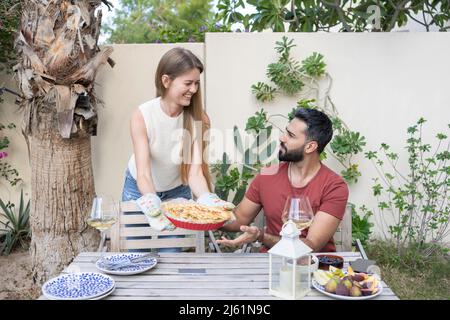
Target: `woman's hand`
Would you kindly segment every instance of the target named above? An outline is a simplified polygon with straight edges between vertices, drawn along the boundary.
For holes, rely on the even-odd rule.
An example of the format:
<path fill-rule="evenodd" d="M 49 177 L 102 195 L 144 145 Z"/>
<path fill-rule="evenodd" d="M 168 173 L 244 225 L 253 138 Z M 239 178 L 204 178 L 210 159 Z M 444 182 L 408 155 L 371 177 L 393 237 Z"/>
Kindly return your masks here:
<path fill-rule="evenodd" d="M 197 203 L 210 206 L 222 207 L 226 209 L 231 210 L 235 207 L 234 204 L 223 200 L 219 198 L 216 194 L 212 193 L 205 193 L 201 195 L 197 198 Z"/>
<path fill-rule="evenodd" d="M 146 216 L 150 216 L 153 217 L 157 216 L 162 212 L 160 211 L 161 201 L 160 199 L 156 194 L 152 193 L 148 193 L 136 200 L 136 202 L 139 207 Z"/>

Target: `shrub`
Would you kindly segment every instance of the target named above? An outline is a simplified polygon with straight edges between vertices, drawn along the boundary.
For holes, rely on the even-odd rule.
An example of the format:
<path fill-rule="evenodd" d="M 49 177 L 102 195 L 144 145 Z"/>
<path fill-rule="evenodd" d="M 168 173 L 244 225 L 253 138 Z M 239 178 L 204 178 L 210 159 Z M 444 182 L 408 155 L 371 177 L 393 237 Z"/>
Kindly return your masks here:
<path fill-rule="evenodd" d="M 1 218 L 6 220 L 6 222 L 0 220 L 0 224 L 4 227 L 0 231 L 5 232 L 0 238 L 0 254 L 7 255 L 17 246 L 26 247 L 27 243 L 31 236 L 29 220 L 30 204 L 30 200 L 25 204 L 23 196 L 23 189 L 21 192 L 19 207 L 17 213 L 16 212 L 14 204 L 8 201 L 6 204 L 0 199 L 0 206 L 3 212 L 0 215 Z"/>
<path fill-rule="evenodd" d="M 398 256 L 402 256 L 403 249 L 414 246 L 422 250 L 423 258 L 431 255 L 436 248 L 433 244 L 439 245 L 449 233 L 449 216 L 450 206 L 448 193 L 450 184 L 450 167 L 448 163 L 450 156 L 448 136 L 442 133 L 436 135 L 438 142 L 436 147 L 433 151 L 430 144 L 424 142 L 422 138 L 423 124 L 427 121 L 421 117 L 414 126 L 407 128 L 408 138 L 406 144 L 406 149 L 408 153 L 408 172 L 401 172 L 398 164 L 399 158 L 398 154 L 392 151 L 390 146 L 383 143 L 378 151 L 370 151 L 365 154 L 373 163 L 380 177 L 374 178 L 373 195 L 377 198 L 379 213 L 381 217 L 386 213 L 391 212 L 396 222 L 388 226 L 389 233 L 395 242 L 398 252 Z"/>

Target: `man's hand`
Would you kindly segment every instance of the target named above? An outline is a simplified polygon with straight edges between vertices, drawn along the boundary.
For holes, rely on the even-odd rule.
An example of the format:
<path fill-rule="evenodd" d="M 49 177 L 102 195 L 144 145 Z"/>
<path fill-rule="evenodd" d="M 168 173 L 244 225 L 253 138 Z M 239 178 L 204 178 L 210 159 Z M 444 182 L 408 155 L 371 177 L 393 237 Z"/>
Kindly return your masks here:
<path fill-rule="evenodd" d="M 226 246 L 233 247 L 237 247 L 247 243 L 251 243 L 257 240 L 260 235 L 261 232 L 257 227 L 253 226 L 249 226 L 241 225 L 240 230 L 244 233 L 232 240 L 225 238 L 227 237 L 222 237 L 222 240 L 217 240 L 217 244 L 222 244 Z"/>

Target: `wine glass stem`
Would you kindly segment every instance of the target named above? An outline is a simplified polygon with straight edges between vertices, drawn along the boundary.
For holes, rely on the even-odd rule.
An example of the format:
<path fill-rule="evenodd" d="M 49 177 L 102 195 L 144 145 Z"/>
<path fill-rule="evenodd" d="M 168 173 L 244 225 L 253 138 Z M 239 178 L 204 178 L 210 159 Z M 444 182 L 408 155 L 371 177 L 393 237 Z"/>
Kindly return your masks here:
<path fill-rule="evenodd" d="M 105 244 L 106 238 L 106 233 L 104 231 L 100 231 L 101 235 L 101 237 L 98 249 L 97 251 L 102 253 L 102 257 L 103 255 L 104 250 L 103 249 Z"/>

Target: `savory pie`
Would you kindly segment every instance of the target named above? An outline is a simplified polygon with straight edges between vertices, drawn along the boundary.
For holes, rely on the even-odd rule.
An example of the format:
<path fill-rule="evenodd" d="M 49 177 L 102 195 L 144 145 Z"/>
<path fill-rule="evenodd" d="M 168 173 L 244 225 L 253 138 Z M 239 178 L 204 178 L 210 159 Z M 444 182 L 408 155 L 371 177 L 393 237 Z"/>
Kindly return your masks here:
<path fill-rule="evenodd" d="M 230 219 L 232 214 L 230 211 L 219 207 L 213 207 L 199 204 L 195 203 L 170 203 L 162 205 L 162 209 L 166 211 L 170 216 L 176 219 L 194 223 L 204 224 L 209 223 L 219 223 Z"/>

